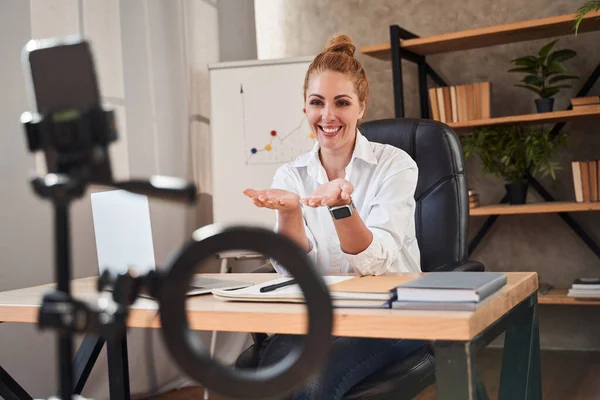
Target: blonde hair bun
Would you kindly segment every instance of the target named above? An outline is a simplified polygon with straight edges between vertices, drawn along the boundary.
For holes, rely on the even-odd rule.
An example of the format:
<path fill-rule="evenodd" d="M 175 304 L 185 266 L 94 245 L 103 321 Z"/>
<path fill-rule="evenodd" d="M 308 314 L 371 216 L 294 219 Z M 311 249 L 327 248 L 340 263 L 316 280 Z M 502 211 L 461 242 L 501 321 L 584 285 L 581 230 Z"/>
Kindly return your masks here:
<path fill-rule="evenodd" d="M 354 45 L 350 37 L 344 34 L 337 34 L 330 39 L 327 43 L 324 52 L 339 52 L 347 54 L 348 56 L 353 57 L 355 52 L 356 47 Z"/>

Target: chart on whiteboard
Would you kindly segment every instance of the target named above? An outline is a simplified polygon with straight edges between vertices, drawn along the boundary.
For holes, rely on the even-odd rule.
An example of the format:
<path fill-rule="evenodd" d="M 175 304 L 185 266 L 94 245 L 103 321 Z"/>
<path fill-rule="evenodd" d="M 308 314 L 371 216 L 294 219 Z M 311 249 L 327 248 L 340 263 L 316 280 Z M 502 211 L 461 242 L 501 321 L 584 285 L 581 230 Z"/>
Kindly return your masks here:
<path fill-rule="evenodd" d="M 249 103 L 246 99 L 249 85 L 240 84 L 240 103 L 242 114 L 242 131 L 243 135 L 245 164 L 249 166 L 256 165 L 280 165 L 294 160 L 300 155 L 309 151 L 313 148 L 315 141 L 314 134 L 311 129 L 302 110 L 302 95 L 298 95 L 295 91 L 290 95 L 281 94 L 265 103 L 253 102 Z M 266 108 L 270 111 L 265 114 L 270 115 L 264 118 Z"/>

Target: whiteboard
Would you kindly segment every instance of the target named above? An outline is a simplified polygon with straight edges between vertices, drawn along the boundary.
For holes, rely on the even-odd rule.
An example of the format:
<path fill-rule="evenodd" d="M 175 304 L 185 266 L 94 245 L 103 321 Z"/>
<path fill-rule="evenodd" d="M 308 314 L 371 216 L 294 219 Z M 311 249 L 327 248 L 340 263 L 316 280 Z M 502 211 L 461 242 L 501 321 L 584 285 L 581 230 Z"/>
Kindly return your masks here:
<path fill-rule="evenodd" d="M 245 188 L 264 189 L 271 187 L 273 177 L 278 167 L 311 150 L 314 146 L 315 140 L 304 114 L 303 84 L 306 72 L 314 57 L 277 60 L 234 62 L 209 65 L 211 96 L 211 131 L 213 199 L 213 217 L 215 223 L 232 224 L 246 224 L 273 229 L 275 222 L 275 211 L 256 207 L 243 193 Z"/>

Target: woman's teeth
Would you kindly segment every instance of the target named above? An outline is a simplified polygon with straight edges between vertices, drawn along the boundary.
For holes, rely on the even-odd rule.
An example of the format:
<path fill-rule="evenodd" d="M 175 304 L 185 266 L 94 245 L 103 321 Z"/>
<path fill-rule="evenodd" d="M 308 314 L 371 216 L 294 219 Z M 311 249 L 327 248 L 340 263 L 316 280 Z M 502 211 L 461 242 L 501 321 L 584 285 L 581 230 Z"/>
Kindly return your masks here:
<path fill-rule="evenodd" d="M 341 128 L 341 126 L 337 128 L 328 129 L 323 127 L 320 128 L 326 133 L 334 133 L 338 132 Z"/>

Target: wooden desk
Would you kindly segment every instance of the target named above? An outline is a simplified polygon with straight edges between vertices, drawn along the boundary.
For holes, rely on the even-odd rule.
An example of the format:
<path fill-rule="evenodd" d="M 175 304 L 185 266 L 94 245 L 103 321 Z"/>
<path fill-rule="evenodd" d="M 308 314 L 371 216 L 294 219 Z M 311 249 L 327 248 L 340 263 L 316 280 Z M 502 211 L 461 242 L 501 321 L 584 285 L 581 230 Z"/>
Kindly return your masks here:
<path fill-rule="evenodd" d="M 507 273 L 508 283 L 501 291 L 488 300 L 475 312 L 397 310 L 385 309 L 334 309 L 334 335 L 362 337 L 419 339 L 434 341 L 437 363 L 436 376 L 438 397 L 446 399 L 475 399 L 477 395 L 476 388 L 475 351 L 486 345 L 507 329 L 500 398 L 521 399 L 529 398 L 539 391 L 541 397 L 541 379 L 539 375 L 539 336 L 537 322 L 537 296 L 538 281 L 536 273 Z M 189 325 L 191 329 L 246 332 L 306 333 L 306 312 L 303 304 L 274 304 L 234 302 L 223 302 L 209 295 L 190 298 L 187 303 Z M 0 293 L 0 322 L 37 323 L 37 315 L 42 294 L 54 285 L 45 285 Z M 157 303 L 147 299 L 138 299 L 131 307 L 128 323 L 130 327 L 159 327 L 159 320 L 155 317 Z M 95 298 L 95 277 L 75 280 L 71 283 L 74 297 L 81 299 Z M 273 274 L 235 274 L 235 279 L 260 283 L 273 278 Z M 415 278 L 419 274 L 406 274 L 407 281 Z M 206 274 L 210 277 L 219 277 L 219 274 Z"/>

